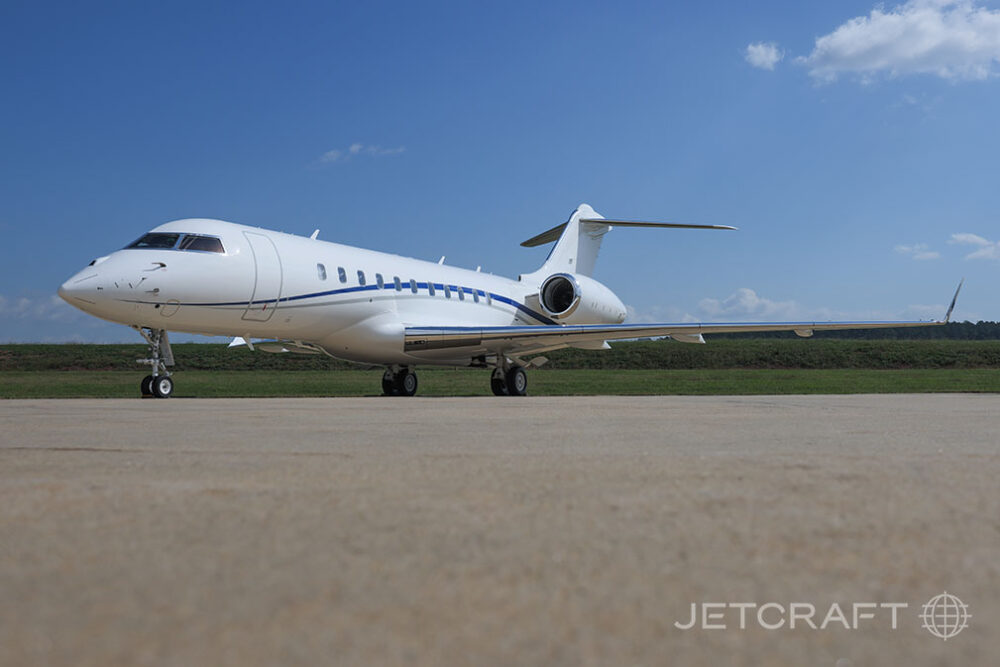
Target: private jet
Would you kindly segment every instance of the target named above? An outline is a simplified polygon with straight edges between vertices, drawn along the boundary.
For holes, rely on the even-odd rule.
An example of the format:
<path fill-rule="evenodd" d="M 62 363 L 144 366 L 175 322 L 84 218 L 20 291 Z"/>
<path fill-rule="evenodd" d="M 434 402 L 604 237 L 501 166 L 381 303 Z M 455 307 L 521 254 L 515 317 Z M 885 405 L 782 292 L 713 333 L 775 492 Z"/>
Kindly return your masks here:
<path fill-rule="evenodd" d="M 233 344 L 264 352 L 318 354 L 385 368 L 380 385 L 385 395 L 413 396 L 417 391 L 416 365 L 461 366 L 491 369 L 490 387 L 497 396 L 526 396 L 527 371 L 548 361 L 542 354 L 562 348 L 609 349 L 609 341 L 663 336 L 685 343 L 705 343 L 705 333 L 792 331 L 804 338 L 823 330 L 934 326 L 949 321 L 958 291 L 943 321 L 775 322 L 625 324 L 626 307 L 611 289 L 591 277 L 604 236 L 615 227 L 732 230 L 736 227 L 606 219 L 584 203 L 564 222 L 520 244 L 527 247 L 555 243 L 541 268 L 513 279 L 445 265 L 444 261 L 430 262 L 318 240 L 318 230 L 307 237 L 211 219 L 182 219 L 157 226 L 125 247 L 93 261 L 58 288 L 60 297 L 86 313 L 136 329 L 148 345 L 148 357 L 137 361 L 152 369 L 139 385 L 143 397 L 168 398 L 175 389 L 170 367 L 175 365 L 167 331 L 234 337 Z"/>

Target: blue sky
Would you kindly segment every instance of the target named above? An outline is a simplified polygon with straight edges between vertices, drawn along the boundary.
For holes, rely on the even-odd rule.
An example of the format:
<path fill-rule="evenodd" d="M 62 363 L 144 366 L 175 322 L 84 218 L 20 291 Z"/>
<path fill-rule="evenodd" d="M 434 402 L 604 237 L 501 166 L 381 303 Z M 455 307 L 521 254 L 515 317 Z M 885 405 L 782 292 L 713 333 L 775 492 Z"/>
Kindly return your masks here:
<path fill-rule="evenodd" d="M 0 341 L 138 341 L 133 331 L 79 314 L 54 296 L 59 284 L 82 266 L 162 222 L 183 217 L 214 217 L 304 234 L 320 227 L 321 238 L 456 264 L 512 276 L 538 267 L 547 249 L 522 249 L 519 242 L 562 221 L 582 201 L 611 217 L 738 225 L 738 233 L 616 229 L 606 239 L 595 277 L 617 291 L 638 321 L 940 317 L 960 277 L 968 278 L 956 318 L 1000 320 L 996 283 L 1000 265 L 1000 9 L 997 2 L 930 0 L 879 4 L 868 2 L 543 3 L 4 2 L 0 7 L 0 232 Z"/>

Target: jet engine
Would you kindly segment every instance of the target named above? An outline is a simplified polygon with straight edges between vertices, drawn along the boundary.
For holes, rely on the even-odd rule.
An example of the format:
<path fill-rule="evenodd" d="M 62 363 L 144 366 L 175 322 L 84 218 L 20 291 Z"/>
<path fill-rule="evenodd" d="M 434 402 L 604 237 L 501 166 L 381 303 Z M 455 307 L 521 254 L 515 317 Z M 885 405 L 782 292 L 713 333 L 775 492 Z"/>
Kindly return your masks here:
<path fill-rule="evenodd" d="M 557 273 L 547 278 L 541 285 L 538 297 L 541 308 L 548 316 L 562 324 L 614 324 L 623 322 L 626 314 L 625 307 L 617 296 L 606 286 L 586 276 L 564 273 Z"/>

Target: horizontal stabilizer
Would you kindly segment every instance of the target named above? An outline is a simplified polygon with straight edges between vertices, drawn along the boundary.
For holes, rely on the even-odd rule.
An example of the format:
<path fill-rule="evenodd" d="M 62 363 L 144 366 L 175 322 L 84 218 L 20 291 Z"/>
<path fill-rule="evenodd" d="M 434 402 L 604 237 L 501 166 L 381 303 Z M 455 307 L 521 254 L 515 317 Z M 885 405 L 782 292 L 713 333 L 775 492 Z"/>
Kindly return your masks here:
<path fill-rule="evenodd" d="M 598 218 L 580 218 L 579 223 L 625 227 L 636 227 L 659 228 L 722 230 L 736 230 L 736 227 L 725 225 L 703 225 L 680 223 L 655 222 L 631 220 L 621 220 Z M 557 241 L 568 223 L 562 223 L 551 229 L 521 243 L 522 247 L 534 247 Z"/>

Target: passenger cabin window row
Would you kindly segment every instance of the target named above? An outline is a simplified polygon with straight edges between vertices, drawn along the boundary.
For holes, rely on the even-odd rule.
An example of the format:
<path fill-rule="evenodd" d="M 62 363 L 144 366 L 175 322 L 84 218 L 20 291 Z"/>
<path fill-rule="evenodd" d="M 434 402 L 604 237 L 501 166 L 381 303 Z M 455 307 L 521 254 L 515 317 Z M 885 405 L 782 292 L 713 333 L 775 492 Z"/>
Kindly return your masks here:
<path fill-rule="evenodd" d="M 457 293 L 457 299 L 464 301 L 466 297 L 469 293 L 476 304 L 484 300 L 487 305 L 492 305 L 492 296 L 483 290 L 479 290 L 455 285 L 441 284 L 437 286 L 432 282 L 425 283 L 429 296 L 435 296 L 438 289 L 442 289 L 445 298 L 451 299 L 453 292 Z M 410 279 L 405 282 L 398 276 L 392 276 L 391 288 L 400 293 L 404 290 L 404 283 L 414 295 L 418 293 L 420 285 L 415 279 Z M 385 279 L 381 273 L 375 273 L 375 283 L 379 290 L 384 289 L 386 285 Z M 359 286 L 367 286 L 367 278 L 363 269 L 356 272 Z M 347 270 L 343 267 L 337 267 L 338 276 L 341 283 L 347 283 Z M 320 280 L 326 280 L 326 269 L 324 264 L 318 262 L 317 269 Z"/>
<path fill-rule="evenodd" d="M 146 249 L 177 250 L 207 252 L 224 254 L 225 250 L 221 241 L 218 237 L 204 235 L 160 232 L 152 232 L 144 235 L 125 248 L 132 249 Z"/>

